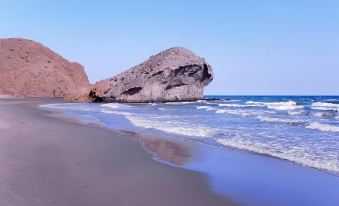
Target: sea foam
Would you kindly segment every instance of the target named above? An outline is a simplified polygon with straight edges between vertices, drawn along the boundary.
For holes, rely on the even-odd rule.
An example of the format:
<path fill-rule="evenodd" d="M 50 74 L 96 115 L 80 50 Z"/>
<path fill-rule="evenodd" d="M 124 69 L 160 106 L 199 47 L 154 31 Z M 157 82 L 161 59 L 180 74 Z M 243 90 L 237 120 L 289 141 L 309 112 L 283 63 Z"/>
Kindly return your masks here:
<path fill-rule="evenodd" d="M 306 127 L 306 128 L 319 130 L 325 132 L 339 132 L 339 126 L 332 125 L 320 123 L 318 122 L 314 122 L 310 124 Z"/>
<path fill-rule="evenodd" d="M 339 111 L 339 104 L 328 103 L 324 102 L 314 102 L 316 103 L 312 103 L 311 108 L 317 110 L 328 110 Z"/>
<path fill-rule="evenodd" d="M 274 143 L 266 142 L 259 142 L 252 139 L 254 138 L 243 138 L 236 136 L 237 137 L 220 139 L 217 140 L 220 144 L 238 149 L 245 150 L 256 153 L 269 155 L 275 157 L 282 159 L 288 160 L 302 165 L 319 169 L 327 171 L 332 173 L 339 174 L 339 160 L 335 156 L 335 154 L 329 155 L 323 155 L 326 157 L 332 157 L 330 158 L 323 158 L 321 153 L 317 158 L 312 154 L 305 151 L 303 147 L 297 146 L 291 147 L 288 149 L 284 148 L 281 143 L 273 142 Z"/>
<path fill-rule="evenodd" d="M 196 109 L 201 110 L 205 110 L 210 111 L 211 110 L 215 110 L 215 108 L 211 106 L 196 106 Z"/>
<path fill-rule="evenodd" d="M 263 102 L 251 101 L 247 101 L 246 103 L 247 105 L 260 106 L 264 106 L 268 108 L 268 109 L 281 110 L 292 110 L 305 108 L 301 105 L 297 105 L 297 103 L 293 101 L 283 102 Z"/>
<path fill-rule="evenodd" d="M 219 107 L 234 107 L 243 108 L 251 106 L 252 105 L 247 105 L 233 104 L 223 103 L 225 104 L 218 104 Z"/>
<path fill-rule="evenodd" d="M 279 123 L 296 124 L 302 124 L 303 122 L 304 121 L 292 119 L 282 118 L 273 117 L 265 116 L 257 116 L 258 119 L 262 121 L 271 122 Z"/>
<path fill-rule="evenodd" d="M 218 109 L 215 113 L 219 114 L 223 114 L 225 113 L 233 115 L 239 115 L 245 117 L 246 117 L 250 116 L 255 115 L 255 114 L 249 111 L 242 110 L 238 110 L 222 109 Z"/>
<path fill-rule="evenodd" d="M 113 109 L 117 109 L 121 107 L 121 104 L 115 103 L 109 103 L 100 105 L 102 107 L 107 107 Z"/>
<path fill-rule="evenodd" d="M 189 122 L 173 121 L 171 120 L 176 118 L 175 117 L 171 118 L 171 116 L 155 115 L 138 115 L 133 113 L 127 112 L 116 111 L 106 110 L 101 110 L 101 112 L 109 114 L 122 115 L 127 119 L 135 126 L 147 129 L 154 129 L 169 133 L 194 137 L 211 137 L 215 134 L 216 130 L 207 126 L 197 124 L 193 124 Z"/>

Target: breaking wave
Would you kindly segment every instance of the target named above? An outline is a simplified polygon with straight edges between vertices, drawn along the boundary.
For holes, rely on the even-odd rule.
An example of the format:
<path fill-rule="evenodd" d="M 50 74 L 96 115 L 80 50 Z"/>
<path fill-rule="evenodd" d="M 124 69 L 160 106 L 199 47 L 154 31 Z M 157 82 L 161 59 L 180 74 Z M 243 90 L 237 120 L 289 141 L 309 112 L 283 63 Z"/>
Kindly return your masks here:
<path fill-rule="evenodd" d="M 310 124 L 305 128 L 320 130 L 318 131 L 329 132 L 339 132 L 339 126 L 332 125 L 320 123 L 318 122 L 314 122 Z"/>
<path fill-rule="evenodd" d="M 328 110 L 339 111 L 339 104 L 330 103 L 322 102 L 314 102 L 316 103 L 312 103 L 311 108 L 317 110 Z"/>
<path fill-rule="evenodd" d="M 251 116 L 254 115 L 253 113 L 248 111 L 242 110 L 231 110 L 223 109 L 219 109 L 214 113 L 221 114 L 225 113 L 233 115 L 239 115 L 245 117 Z"/>
<path fill-rule="evenodd" d="M 301 105 L 297 105 L 297 103 L 293 101 L 283 102 L 263 102 L 251 101 L 247 101 L 246 103 L 247 105 L 258 106 L 267 107 L 268 109 L 281 110 L 290 110 L 301 109 L 305 107 Z"/>
<path fill-rule="evenodd" d="M 219 107 L 234 107 L 243 108 L 251 106 L 252 105 L 247 105 L 233 104 L 224 103 L 222 104 L 218 104 Z"/>
<path fill-rule="evenodd" d="M 102 107 L 107 107 L 113 109 L 117 109 L 121 107 L 121 104 L 115 103 L 109 103 L 100 105 Z"/>
<path fill-rule="evenodd" d="M 208 111 L 215 110 L 215 108 L 211 106 L 196 106 L 196 109 L 201 110 L 207 110 Z"/>
<path fill-rule="evenodd" d="M 218 142 L 220 144 L 238 149 L 245 150 L 256 153 L 269 155 L 275 157 L 282 159 L 288 160 L 302 165 L 319 169 L 331 172 L 338 173 L 339 171 L 339 162 L 335 155 L 325 155 L 332 158 L 324 158 L 320 156 L 317 158 L 312 154 L 305 151 L 304 147 L 296 146 L 291 147 L 288 149 L 280 146 L 277 143 L 261 142 L 256 141 L 251 138 L 243 138 L 235 137 L 231 138 L 219 139 Z"/>
<path fill-rule="evenodd" d="M 257 118 L 261 121 L 271 122 L 280 123 L 292 124 L 294 125 L 299 124 L 303 124 L 304 122 L 300 120 L 291 119 L 283 118 L 272 117 L 266 116 L 258 116 Z"/>

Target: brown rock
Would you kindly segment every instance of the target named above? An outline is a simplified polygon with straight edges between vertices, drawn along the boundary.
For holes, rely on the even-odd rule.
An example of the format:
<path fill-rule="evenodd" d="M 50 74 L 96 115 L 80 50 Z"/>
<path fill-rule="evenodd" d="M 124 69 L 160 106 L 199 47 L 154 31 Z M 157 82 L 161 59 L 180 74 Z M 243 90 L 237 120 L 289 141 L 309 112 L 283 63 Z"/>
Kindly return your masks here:
<path fill-rule="evenodd" d="M 64 99 L 69 101 L 84 100 L 84 96 L 87 96 L 89 84 L 88 78 L 83 68 L 80 64 L 70 62 L 41 44 L 30 40 L 15 38 L 9 39 L 0 39 L 0 94 L 11 95 L 49 97 L 63 97 Z"/>
<path fill-rule="evenodd" d="M 162 52 L 156 55 L 151 57 L 146 61 L 114 77 L 100 81 L 93 85 L 89 95 L 92 101 L 119 102 L 155 102 L 178 101 L 191 101 L 203 98 L 202 97 L 204 87 L 210 83 L 213 79 L 213 73 L 211 67 L 201 58 L 185 48 L 175 47 Z"/>

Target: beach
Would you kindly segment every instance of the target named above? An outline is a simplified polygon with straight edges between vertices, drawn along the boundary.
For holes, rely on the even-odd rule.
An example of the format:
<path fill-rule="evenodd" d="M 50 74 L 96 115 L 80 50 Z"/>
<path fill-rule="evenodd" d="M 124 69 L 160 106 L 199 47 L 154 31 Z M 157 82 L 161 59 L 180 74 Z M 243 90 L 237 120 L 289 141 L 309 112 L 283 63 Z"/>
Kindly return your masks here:
<path fill-rule="evenodd" d="M 303 205 L 336 206 L 339 202 L 339 176 L 330 172 L 306 166 L 272 156 L 234 148 L 221 147 L 217 145 L 186 138 L 176 134 L 164 133 L 151 129 L 141 130 L 127 124 L 128 120 L 120 116 L 111 115 L 113 111 L 118 114 L 131 115 L 130 113 L 119 111 L 127 106 L 129 112 L 136 112 L 143 108 L 165 108 L 173 114 L 173 108 L 182 108 L 188 111 L 189 103 L 163 104 L 135 105 L 109 104 L 111 111 L 99 104 L 73 104 L 65 103 L 58 99 L 24 98 L 13 98 L 8 97 L 0 99 L 0 135 L 0 205 L 52 205 L 202 205 L 229 205 L 268 206 Z M 46 105 L 54 108 L 61 107 L 57 109 L 47 108 Z M 188 129 L 179 131 L 194 131 Z"/>
<path fill-rule="evenodd" d="M 66 119 L 51 117 L 51 112 L 38 109 L 39 104 L 60 103 L 60 100 L 52 99 L 27 98 L 23 99 L 9 98 L 1 98 L 0 103 L 0 165 L 0 205 L 50 206 L 61 205 L 89 205 L 216 205 L 236 205 L 233 201 L 219 194 L 214 193 L 209 186 L 207 176 L 197 172 L 180 167 L 155 161 L 152 153 L 146 151 L 144 147 L 157 148 L 159 144 L 165 149 L 167 145 L 171 145 L 167 152 L 180 151 L 175 157 L 170 157 L 169 162 L 181 165 L 189 154 L 183 151 L 185 147 L 174 146 L 170 143 L 159 143 L 153 142 L 146 144 L 141 144 L 139 139 L 129 137 L 134 134 L 113 131 L 75 121 L 70 121 Z M 166 159 L 166 154 L 159 157 Z M 176 158 L 182 154 L 183 158 Z"/>
<path fill-rule="evenodd" d="M 337 206 L 339 202 L 339 189 L 337 137 L 335 129 L 327 131 L 327 128 L 336 128 L 337 106 L 338 97 L 318 96 L 207 96 L 211 101 L 202 100 L 193 102 L 146 103 L 142 104 L 114 103 L 71 103 L 41 104 L 40 108 L 62 117 L 84 122 L 120 132 L 140 142 L 146 150 L 150 152 L 155 160 L 167 165 L 178 167 L 205 174 L 208 180 L 209 187 L 216 193 L 241 205 L 258 206 L 312 205 L 317 206 Z M 319 127 L 313 127 L 316 121 Z"/>

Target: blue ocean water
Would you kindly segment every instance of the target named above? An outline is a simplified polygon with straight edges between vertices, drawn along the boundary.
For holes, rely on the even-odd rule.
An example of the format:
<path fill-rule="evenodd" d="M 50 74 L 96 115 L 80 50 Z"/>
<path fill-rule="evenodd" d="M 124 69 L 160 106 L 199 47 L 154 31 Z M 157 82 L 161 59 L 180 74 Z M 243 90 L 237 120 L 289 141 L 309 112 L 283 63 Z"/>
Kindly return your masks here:
<path fill-rule="evenodd" d="M 72 104 L 66 103 L 42 105 L 43 108 L 61 111 L 89 122 L 102 124 L 108 127 L 121 130 L 132 130 L 140 133 L 172 136 L 214 145 L 221 147 L 228 147 L 271 156 L 291 161 L 298 164 L 319 169 L 335 174 L 339 174 L 339 96 L 205 96 L 212 99 L 216 98 L 217 100 L 206 101 L 169 103 L 131 104 L 110 103 Z"/>

